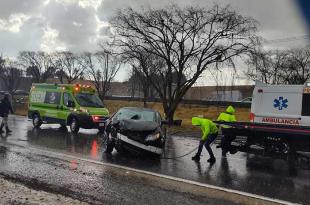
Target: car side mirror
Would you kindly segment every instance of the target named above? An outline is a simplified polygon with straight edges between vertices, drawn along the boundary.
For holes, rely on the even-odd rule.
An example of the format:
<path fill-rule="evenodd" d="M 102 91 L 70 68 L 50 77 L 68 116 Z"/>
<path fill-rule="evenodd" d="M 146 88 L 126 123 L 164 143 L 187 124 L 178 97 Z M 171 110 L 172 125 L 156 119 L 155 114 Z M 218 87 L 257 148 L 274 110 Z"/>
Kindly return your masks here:
<path fill-rule="evenodd" d="M 75 105 L 74 101 L 69 100 L 67 104 L 67 107 L 74 108 L 75 106 Z"/>

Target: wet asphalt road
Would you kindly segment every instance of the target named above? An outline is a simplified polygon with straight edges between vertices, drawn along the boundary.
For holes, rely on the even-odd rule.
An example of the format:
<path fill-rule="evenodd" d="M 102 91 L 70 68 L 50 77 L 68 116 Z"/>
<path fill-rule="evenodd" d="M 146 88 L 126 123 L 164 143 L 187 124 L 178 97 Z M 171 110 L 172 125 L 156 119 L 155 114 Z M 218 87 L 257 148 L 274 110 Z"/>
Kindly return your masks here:
<path fill-rule="evenodd" d="M 223 187 L 242 191 L 303 204 L 310 204 L 310 170 L 305 170 L 297 169 L 295 174 L 292 176 L 285 161 L 277 160 L 239 153 L 222 158 L 219 150 L 212 146 L 218 161 L 211 167 L 206 161 L 208 157 L 205 149 L 200 163 L 191 162 L 191 155 L 176 160 L 168 159 L 164 159 L 158 160 L 141 158 L 137 156 L 126 155 L 115 152 L 109 157 L 102 153 L 101 148 L 101 139 L 96 130 L 81 130 L 77 137 L 68 132 L 59 130 L 57 125 L 43 125 L 41 129 L 32 129 L 31 123 L 24 117 L 11 117 L 10 124 L 14 131 L 13 134 L 7 137 L 2 137 L 0 142 L 19 145 L 25 148 L 30 147 L 34 147 L 43 150 L 48 150 L 90 159 L 112 163 L 149 171 L 186 179 Z M 45 164 L 39 163 L 40 159 L 32 159 L 31 164 L 25 162 L 31 155 L 27 156 L 24 151 L 8 151 L 3 146 L 0 151 L 1 156 L 0 167 L 0 174 L 10 178 L 11 174 L 27 173 L 30 179 L 35 178 L 35 173 L 42 173 L 45 177 L 52 174 L 49 168 L 50 164 Z M 177 136 L 169 136 L 168 138 L 165 156 L 173 157 L 181 155 L 188 152 L 197 146 L 198 140 L 193 138 Z M 74 187 L 78 190 L 79 183 L 83 183 L 88 172 L 83 172 L 75 176 L 70 185 L 67 180 L 71 166 L 67 167 L 62 167 L 63 171 L 55 183 L 67 183 L 63 187 Z M 107 174 L 103 175 L 101 170 L 98 174 L 102 178 L 112 184 L 117 191 L 117 184 L 123 182 L 122 179 L 118 179 L 111 177 Z M 93 179 L 95 186 L 95 190 L 104 188 L 101 183 L 95 182 Z M 135 186 L 132 190 L 123 191 L 127 194 L 133 194 L 133 189 L 140 190 L 139 186 Z M 206 202 L 203 198 L 199 198 L 200 201 L 195 201 L 194 203 Z M 130 183 L 131 178 L 125 179 L 126 183 Z M 56 180 L 46 178 L 46 182 Z M 124 200 L 121 196 L 117 202 Z M 83 165 L 79 165 L 79 169 L 83 169 Z M 96 195 L 94 200 L 100 201 Z M 175 197 L 182 197 L 175 193 Z M 72 161 L 72 166 L 77 166 Z M 14 160 L 14 154 L 18 160 Z M 85 197 L 90 196 L 85 193 Z M 191 198 L 191 196 L 185 196 L 184 197 Z M 73 196 L 76 192 L 72 191 Z M 108 195 L 107 192 L 101 192 Z"/>

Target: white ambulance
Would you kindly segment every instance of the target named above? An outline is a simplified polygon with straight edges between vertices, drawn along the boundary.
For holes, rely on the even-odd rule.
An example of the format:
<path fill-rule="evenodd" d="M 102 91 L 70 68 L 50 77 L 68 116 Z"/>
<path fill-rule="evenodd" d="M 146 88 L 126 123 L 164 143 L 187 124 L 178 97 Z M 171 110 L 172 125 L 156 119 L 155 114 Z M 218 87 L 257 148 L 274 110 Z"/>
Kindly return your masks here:
<path fill-rule="evenodd" d="M 257 81 L 254 89 L 253 94 L 250 117 L 250 121 L 256 123 L 277 124 L 281 125 L 304 126 L 310 126 L 310 88 L 307 84 L 303 85 L 269 85 L 258 82 Z"/>
<path fill-rule="evenodd" d="M 278 157 L 286 159 L 293 164 L 301 152 L 310 152 L 310 86 L 306 85 L 268 85 L 261 83 L 256 83 L 253 93 L 250 117 L 250 122 L 215 122 L 219 124 L 232 126 L 230 132 L 236 136 L 241 136 L 245 137 L 245 142 L 235 142 L 235 147 L 238 151 L 257 154 L 261 154 L 265 156 Z"/>

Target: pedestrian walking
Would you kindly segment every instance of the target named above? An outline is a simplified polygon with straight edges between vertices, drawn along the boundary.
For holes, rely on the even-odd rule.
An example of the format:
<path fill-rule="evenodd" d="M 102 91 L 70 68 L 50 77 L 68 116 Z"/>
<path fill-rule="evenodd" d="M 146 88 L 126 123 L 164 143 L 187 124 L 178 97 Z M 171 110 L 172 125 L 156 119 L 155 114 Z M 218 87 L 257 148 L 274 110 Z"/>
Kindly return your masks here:
<path fill-rule="evenodd" d="M 0 104 L 0 116 L 2 119 L 2 121 L 0 127 L 0 133 L 1 133 L 5 132 L 3 130 L 4 126 L 6 130 L 6 134 L 7 133 L 13 132 L 9 129 L 8 124 L 8 117 L 9 113 L 13 114 L 14 113 L 12 107 L 11 103 L 9 99 L 9 94 L 6 93 Z"/>
<path fill-rule="evenodd" d="M 200 139 L 198 150 L 195 156 L 192 157 L 192 160 L 196 161 L 200 161 L 200 156 L 204 145 L 207 150 L 209 154 L 210 158 L 207 161 L 212 164 L 213 162 L 214 164 L 216 160 L 212 150 L 210 146 L 211 144 L 216 138 L 218 134 L 218 129 L 215 123 L 208 119 L 205 119 L 197 117 L 193 117 L 192 120 L 192 125 L 199 126 L 201 129 L 202 133 L 201 140 Z"/>
<path fill-rule="evenodd" d="M 222 139 L 221 140 L 222 156 L 226 156 L 226 155 L 228 151 L 233 154 L 234 152 L 234 151 L 231 146 L 232 141 L 236 138 L 236 137 L 232 131 L 230 126 L 226 125 L 221 125 L 221 131 L 223 135 Z M 220 114 L 218 117 L 217 121 L 224 122 L 236 122 L 236 118 L 234 114 L 235 112 L 235 108 L 234 110 L 233 106 L 228 106 L 225 112 L 220 113 Z"/>

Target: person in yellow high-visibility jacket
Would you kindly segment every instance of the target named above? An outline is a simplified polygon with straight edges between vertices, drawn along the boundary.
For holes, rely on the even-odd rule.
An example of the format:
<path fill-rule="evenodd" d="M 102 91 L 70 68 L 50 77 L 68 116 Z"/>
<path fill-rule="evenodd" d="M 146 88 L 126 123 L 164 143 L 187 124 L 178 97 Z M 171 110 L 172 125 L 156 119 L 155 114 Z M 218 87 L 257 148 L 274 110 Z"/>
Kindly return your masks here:
<path fill-rule="evenodd" d="M 192 160 L 199 161 L 200 161 L 200 156 L 204 145 L 207 150 L 209 154 L 210 158 L 207 161 L 210 163 L 214 163 L 216 160 L 214 155 L 210 146 L 211 144 L 216 138 L 218 134 L 218 129 L 215 123 L 212 121 L 208 119 L 205 119 L 197 117 L 193 117 L 192 120 L 192 125 L 198 126 L 201 128 L 202 134 L 198 149 L 198 150 L 195 156 L 192 157 Z"/>
<path fill-rule="evenodd" d="M 231 148 L 231 143 L 236 137 L 232 132 L 232 131 L 228 125 L 223 125 L 222 124 L 221 129 L 223 136 L 221 141 L 222 155 L 222 156 L 226 156 L 226 155 L 229 150 L 232 154 L 233 152 L 233 150 Z M 235 112 L 235 108 L 234 110 L 233 106 L 228 106 L 226 110 L 226 112 L 222 112 L 218 117 L 217 121 L 228 122 L 235 122 L 236 120 L 236 118 L 234 114 Z"/>

